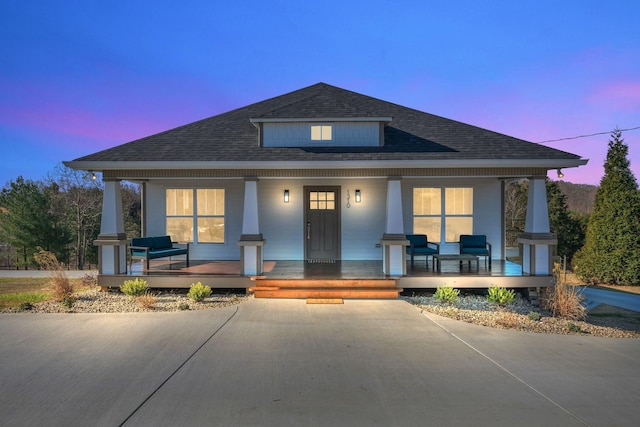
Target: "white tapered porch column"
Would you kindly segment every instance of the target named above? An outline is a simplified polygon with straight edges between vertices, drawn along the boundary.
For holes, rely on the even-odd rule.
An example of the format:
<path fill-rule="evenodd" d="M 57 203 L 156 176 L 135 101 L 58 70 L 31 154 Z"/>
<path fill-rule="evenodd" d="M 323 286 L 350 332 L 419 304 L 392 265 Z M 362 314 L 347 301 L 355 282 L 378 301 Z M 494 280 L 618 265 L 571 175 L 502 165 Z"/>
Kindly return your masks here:
<path fill-rule="evenodd" d="M 242 234 L 237 244 L 240 246 L 241 275 L 246 276 L 253 276 L 263 274 L 263 246 L 267 243 L 260 232 L 259 224 L 257 184 L 258 178 L 246 178 L 245 182 Z"/>
<path fill-rule="evenodd" d="M 546 181 L 544 177 L 529 178 L 528 200 L 525 227 L 525 231 L 521 235 L 518 240 L 523 246 L 523 273 L 531 275 L 550 275 L 552 271 L 552 258 L 557 241 L 554 235 L 550 232 L 548 208 L 546 189 Z"/>
<path fill-rule="evenodd" d="M 385 232 L 381 240 L 381 244 L 383 249 L 383 271 L 385 275 L 396 275 L 401 276 L 406 274 L 406 246 L 409 244 L 404 233 L 404 227 L 402 203 L 401 180 L 399 177 L 393 177 L 388 180 L 386 215 L 386 223 Z"/>
<path fill-rule="evenodd" d="M 116 180 L 104 179 L 104 187 L 101 228 L 98 238 L 94 241 L 94 245 L 98 246 L 99 262 L 99 274 L 126 274 L 127 261 L 126 254 L 128 240 L 125 232 L 122 209 L 122 204 L 120 180 Z"/>

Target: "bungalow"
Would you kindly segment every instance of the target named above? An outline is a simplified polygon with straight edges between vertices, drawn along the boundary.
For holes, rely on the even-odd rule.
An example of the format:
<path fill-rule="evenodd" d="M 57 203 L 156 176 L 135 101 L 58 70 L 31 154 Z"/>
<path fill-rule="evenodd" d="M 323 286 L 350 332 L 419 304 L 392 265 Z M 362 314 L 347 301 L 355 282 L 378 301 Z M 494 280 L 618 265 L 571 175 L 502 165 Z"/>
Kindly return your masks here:
<path fill-rule="evenodd" d="M 321 83 L 64 163 L 74 169 L 102 172 L 105 188 L 101 233 L 96 243 L 100 250 L 100 284 L 115 287 L 113 279 L 132 274 L 127 265 L 127 248 L 129 243 L 124 232 L 120 195 L 120 180 L 140 183 L 143 203 L 142 236 L 170 235 L 173 241 L 189 242 L 189 260 L 234 262 L 238 265 L 237 284 L 266 275 L 265 262 L 329 263 L 373 260 L 382 278 L 405 278 L 404 287 L 433 287 L 423 280 L 409 281 L 406 234 L 424 234 L 439 245 L 440 254 L 459 254 L 459 235 L 485 235 L 492 245 L 491 262 L 499 267 L 506 259 L 504 205 L 504 183 L 512 179 L 530 179 L 526 230 L 520 239 L 523 263 L 518 275 L 530 279 L 511 286 L 529 287 L 534 276 L 543 277 L 547 284 L 555 241 L 549 227 L 545 185 L 546 172 L 587 164 L 579 156 L 416 110 Z M 158 286 L 180 286 L 177 273 L 169 280 L 165 274 L 156 279 Z M 424 271 L 436 266 L 419 264 Z M 489 281 L 500 282 L 493 274 Z M 490 286 L 486 280 L 477 286 Z"/>

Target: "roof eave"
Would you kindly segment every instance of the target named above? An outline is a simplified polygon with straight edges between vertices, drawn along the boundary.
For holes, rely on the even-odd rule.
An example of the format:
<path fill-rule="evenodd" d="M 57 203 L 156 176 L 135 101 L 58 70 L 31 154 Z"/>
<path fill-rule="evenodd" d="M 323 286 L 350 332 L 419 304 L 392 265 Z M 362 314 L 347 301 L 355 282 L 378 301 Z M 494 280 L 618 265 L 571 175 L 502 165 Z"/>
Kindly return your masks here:
<path fill-rule="evenodd" d="M 296 169 L 300 168 L 317 169 L 400 168 L 453 168 L 469 167 L 482 168 L 519 167 L 526 168 L 530 167 L 551 169 L 572 168 L 588 164 L 588 159 L 517 159 L 439 160 L 373 160 L 329 161 L 185 161 L 181 162 L 175 161 L 69 161 L 63 162 L 64 165 L 73 169 L 99 172 L 106 170 L 128 170 L 132 169 L 155 170 L 159 169 L 176 170 L 205 169 L 242 169 L 246 168 L 277 169 Z"/>

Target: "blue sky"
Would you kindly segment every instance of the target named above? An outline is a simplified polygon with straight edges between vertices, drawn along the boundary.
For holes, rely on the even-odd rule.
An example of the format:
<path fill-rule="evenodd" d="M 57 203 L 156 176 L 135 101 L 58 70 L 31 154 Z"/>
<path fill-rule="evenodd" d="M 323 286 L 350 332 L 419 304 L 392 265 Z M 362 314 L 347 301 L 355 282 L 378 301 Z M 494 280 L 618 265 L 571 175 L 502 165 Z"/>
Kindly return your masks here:
<path fill-rule="evenodd" d="M 337 1 L 311 2 L 289 1 L 128 1 L 124 2 L 3 0 L 0 4 L 0 140 L 2 155 L 0 186 L 21 175 L 29 179 L 42 179 L 62 162 L 319 82 L 324 82 L 417 109 L 535 142 L 640 126 L 640 3 L 634 0 L 592 1 L 545 1 L 530 2 L 496 1 L 481 5 L 474 1 Z M 591 159 L 587 167 L 565 170 L 565 180 L 596 185 L 602 177 L 608 134 L 544 144 Z M 640 178 L 640 129 L 623 132 L 634 174 Z"/>

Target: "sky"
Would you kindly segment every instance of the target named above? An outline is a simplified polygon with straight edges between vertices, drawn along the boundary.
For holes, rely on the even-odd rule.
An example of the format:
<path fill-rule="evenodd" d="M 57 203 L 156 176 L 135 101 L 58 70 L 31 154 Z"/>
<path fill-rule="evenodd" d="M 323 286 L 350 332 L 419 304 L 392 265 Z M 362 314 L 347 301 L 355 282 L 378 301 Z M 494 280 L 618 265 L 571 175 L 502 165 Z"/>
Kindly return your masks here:
<path fill-rule="evenodd" d="M 640 4 L 637 0 L 489 1 L 326 0 L 317 2 L 271 0 L 139 1 L 1 0 L 0 11 L 0 188 L 19 176 L 34 180 L 44 179 L 59 163 L 321 82 L 534 142 L 604 133 L 594 136 L 543 143 L 590 160 L 587 166 L 563 170 L 565 181 L 597 185 L 602 177 L 610 131 L 618 126 L 628 147 L 632 171 L 640 179 Z"/>

